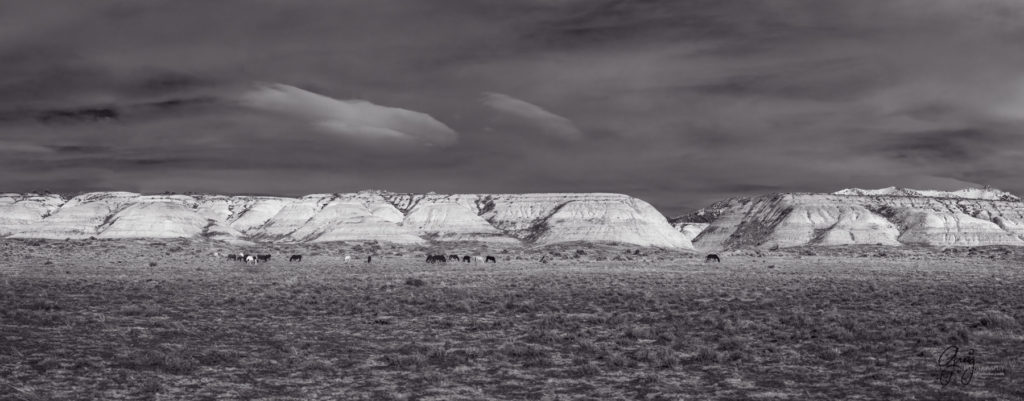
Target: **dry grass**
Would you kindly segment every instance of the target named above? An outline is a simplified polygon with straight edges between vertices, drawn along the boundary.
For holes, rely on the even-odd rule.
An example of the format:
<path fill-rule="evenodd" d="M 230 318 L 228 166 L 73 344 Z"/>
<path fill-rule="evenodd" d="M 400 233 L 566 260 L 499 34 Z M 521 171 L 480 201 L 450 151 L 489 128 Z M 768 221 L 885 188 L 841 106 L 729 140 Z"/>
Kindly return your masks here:
<path fill-rule="evenodd" d="M 997 258 L 889 251 L 886 258 L 808 256 L 805 250 L 789 253 L 726 255 L 722 264 L 706 264 L 688 255 L 644 251 L 648 262 L 628 263 L 621 249 L 513 251 L 499 264 L 424 265 L 419 250 L 378 249 L 388 255 L 382 264 L 344 263 L 341 256 L 352 249 L 313 248 L 277 250 L 271 263 L 253 267 L 209 258 L 210 245 L 137 241 L 70 243 L 5 241 L 0 266 L 0 400 L 92 399 L 343 399 L 347 400 L 620 399 L 882 399 L 1016 400 L 1024 397 L 1024 272 L 1015 254 Z M 937 357 L 949 344 L 976 350 L 976 372 L 970 384 L 937 385 Z M 550 264 L 520 261 L 553 251 L 565 256 Z M 307 254 L 302 263 L 288 263 L 276 254 Z"/>

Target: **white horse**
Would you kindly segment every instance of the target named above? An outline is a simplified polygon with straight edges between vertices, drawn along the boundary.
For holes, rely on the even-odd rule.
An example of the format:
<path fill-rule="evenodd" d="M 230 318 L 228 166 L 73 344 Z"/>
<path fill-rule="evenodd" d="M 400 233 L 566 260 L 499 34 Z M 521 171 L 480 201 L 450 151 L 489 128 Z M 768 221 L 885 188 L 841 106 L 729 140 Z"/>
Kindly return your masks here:
<path fill-rule="evenodd" d="M 478 263 L 482 263 L 486 261 L 485 260 L 484 257 L 480 256 L 478 256 L 475 258 Z"/>
<path fill-rule="evenodd" d="M 256 265 L 257 263 L 257 259 L 256 257 L 252 255 L 248 255 L 245 259 L 246 263 L 250 265 Z"/>
<path fill-rule="evenodd" d="M 345 255 L 344 259 L 346 263 L 350 261 L 351 261 L 351 256 L 349 255 Z"/>

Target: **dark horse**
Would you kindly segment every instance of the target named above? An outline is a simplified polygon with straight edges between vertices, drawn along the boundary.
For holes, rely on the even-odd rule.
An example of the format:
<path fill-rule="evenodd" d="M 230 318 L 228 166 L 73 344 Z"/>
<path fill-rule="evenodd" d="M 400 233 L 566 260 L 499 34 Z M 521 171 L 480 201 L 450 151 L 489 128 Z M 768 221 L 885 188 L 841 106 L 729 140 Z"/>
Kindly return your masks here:
<path fill-rule="evenodd" d="M 462 262 L 466 263 L 470 263 L 472 259 L 470 256 L 467 255 L 462 258 Z"/>
<path fill-rule="evenodd" d="M 294 254 L 295 255 L 291 255 L 289 259 L 289 262 L 301 262 L 302 258 L 302 255 Z"/>
<path fill-rule="evenodd" d="M 459 256 L 454 254 L 450 255 L 448 257 L 449 262 L 450 261 L 455 261 L 455 262 L 459 261 Z"/>
<path fill-rule="evenodd" d="M 426 262 L 431 264 L 438 263 L 446 263 L 446 259 L 444 255 L 428 255 Z"/>
<path fill-rule="evenodd" d="M 368 256 L 367 255 L 366 263 L 372 263 L 372 255 Z"/>
<path fill-rule="evenodd" d="M 713 261 L 720 263 L 721 263 L 721 261 L 720 257 L 716 254 L 708 254 L 705 259 L 705 263 Z"/>
<path fill-rule="evenodd" d="M 259 254 L 261 255 L 257 255 L 257 260 L 260 262 L 266 262 L 270 260 L 271 259 L 271 255 L 269 254 Z"/>
<path fill-rule="evenodd" d="M 494 263 L 496 263 L 496 258 L 493 256 L 488 256 L 490 255 L 486 256 L 485 263 L 489 262 Z"/>

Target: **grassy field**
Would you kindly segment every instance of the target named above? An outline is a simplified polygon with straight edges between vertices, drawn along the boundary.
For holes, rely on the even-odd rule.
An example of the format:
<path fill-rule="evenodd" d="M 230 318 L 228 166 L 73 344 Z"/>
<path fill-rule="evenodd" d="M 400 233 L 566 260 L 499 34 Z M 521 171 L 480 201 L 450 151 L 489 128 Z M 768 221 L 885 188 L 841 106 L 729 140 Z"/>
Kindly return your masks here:
<path fill-rule="evenodd" d="M 525 399 L 534 400 L 831 400 L 1024 400 L 1024 264 L 1019 252 L 999 248 L 934 252 L 868 248 L 845 251 L 793 250 L 786 253 L 726 253 L 721 264 L 706 264 L 693 254 L 645 251 L 639 256 L 619 248 L 543 250 L 554 262 L 537 264 L 538 251 L 501 254 L 497 265 L 423 263 L 424 250 L 373 249 L 384 257 L 379 264 L 345 263 L 341 255 L 366 251 L 349 248 L 278 248 L 271 263 L 252 267 L 209 257 L 217 247 L 200 243 L 145 241 L 0 241 L 0 400 L 232 399 L 443 400 Z M 291 252 L 305 254 L 302 264 L 282 261 Z M 957 346 L 957 358 L 939 357 L 949 346 Z"/>

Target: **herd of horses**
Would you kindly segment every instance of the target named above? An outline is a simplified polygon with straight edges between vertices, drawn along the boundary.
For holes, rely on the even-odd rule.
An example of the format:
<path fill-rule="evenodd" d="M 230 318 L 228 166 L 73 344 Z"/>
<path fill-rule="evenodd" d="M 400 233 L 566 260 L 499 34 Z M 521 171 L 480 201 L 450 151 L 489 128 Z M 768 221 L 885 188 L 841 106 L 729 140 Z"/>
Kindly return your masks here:
<path fill-rule="evenodd" d="M 457 262 L 469 263 L 473 261 L 473 257 L 469 255 L 465 255 L 460 258 L 459 255 L 453 254 L 446 256 L 442 254 L 436 255 L 428 255 L 426 258 L 426 263 L 434 264 L 438 263 Z M 486 257 L 476 256 L 475 259 L 477 262 L 488 263 L 497 263 L 496 257 L 488 255 Z"/>
<path fill-rule="evenodd" d="M 248 254 L 243 252 L 227 254 L 226 258 L 230 261 L 243 262 L 250 265 L 256 265 L 260 263 L 268 262 L 272 258 L 272 254 Z M 460 258 L 459 256 L 454 254 L 447 256 L 442 254 L 438 255 L 428 255 L 425 262 L 433 264 L 437 263 L 456 262 L 461 261 L 465 263 L 469 263 L 473 261 L 473 257 L 466 255 Z M 497 259 L 493 256 L 487 255 L 486 257 L 476 256 L 475 261 L 485 263 L 497 263 Z M 287 261 L 291 262 L 301 262 L 303 257 L 301 254 L 292 254 Z M 366 263 L 372 263 L 373 255 L 369 255 L 366 259 Z M 351 255 L 345 255 L 343 259 L 347 262 L 352 260 Z M 217 257 L 223 256 L 218 252 L 213 255 Z"/>
<path fill-rule="evenodd" d="M 442 254 L 431 255 L 426 256 L 426 263 L 432 264 L 452 262 L 472 263 L 475 259 L 477 263 L 497 263 L 497 259 L 494 256 L 488 255 L 486 257 L 465 255 L 461 257 L 457 254 L 453 254 L 446 256 Z M 242 252 L 227 254 L 227 260 L 242 262 L 253 265 L 270 261 L 272 254 L 249 254 Z M 721 258 L 716 254 L 707 254 L 704 260 L 705 263 L 712 262 L 721 263 Z M 293 254 L 288 259 L 289 262 L 301 262 L 303 257 L 301 254 Z M 373 255 L 369 255 L 366 259 L 366 263 L 372 263 Z M 344 260 L 348 263 L 352 259 L 350 255 L 345 255 Z M 546 256 L 541 259 L 541 263 L 546 263 Z M 218 252 L 213 255 L 220 258 L 221 254 Z"/>
<path fill-rule="evenodd" d="M 242 252 L 236 254 L 232 253 L 227 255 L 227 260 L 234 261 L 243 262 L 247 264 L 254 265 L 261 263 L 268 262 L 272 256 L 271 254 L 249 254 Z M 302 261 L 302 255 L 297 255 L 292 255 L 289 259 L 290 262 Z M 215 255 L 216 257 L 219 253 Z"/>

